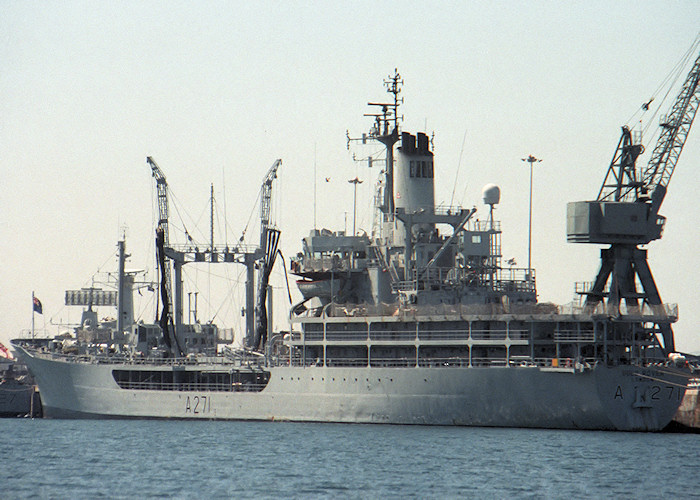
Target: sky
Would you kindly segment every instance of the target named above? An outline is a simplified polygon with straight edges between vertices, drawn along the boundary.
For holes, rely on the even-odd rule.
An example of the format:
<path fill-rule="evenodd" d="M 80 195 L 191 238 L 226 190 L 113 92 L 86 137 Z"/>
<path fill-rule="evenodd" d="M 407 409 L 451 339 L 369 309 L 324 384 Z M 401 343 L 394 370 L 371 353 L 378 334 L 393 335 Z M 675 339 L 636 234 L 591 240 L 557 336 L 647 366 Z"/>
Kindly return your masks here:
<path fill-rule="evenodd" d="M 437 203 L 477 207 L 485 215 L 480 189 L 489 182 L 500 185 L 502 196 L 495 215 L 502 222 L 502 256 L 527 263 L 529 172 L 521 159 L 531 153 L 543 161 L 535 165 L 533 190 L 532 263 L 537 270 L 538 300 L 566 304 L 574 298 L 574 282 L 593 281 L 599 267 L 599 246 L 566 244 L 566 202 L 595 199 L 619 138 L 621 126 L 646 127 L 644 165 L 653 146 L 659 86 L 699 35 L 700 11 L 696 1 L 365 2 L 10 1 L 0 2 L 0 285 L 0 341 L 5 343 L 32 328 L 32 292 L 43 302 L 43 314 L 34 316 L 35 330 L 54 335 L 80 319 L 80 308 L 64 306 L 64 291 L 104 283 L 105 273 L 116 271 L 116 243 L 125 235 L 130 269 L 144 270 L 143 281 L 155 280 L 154 230 L 157 213 L 154 182 L 145 157 L 152 156 L 165 174 L 170 188 L 171 241 L 184 243 L 184 229 L 205 247 L 210 237 L 210 188 L 214 186 L 216 244 L 236 243 L 243 233 L 251 244 L 258 238 L 257 199 L 263 176 L 278 157 L 283 161 L 273 187 L 273 217 L 282 232 L 280 247 L 285 257 L 296 255 L 311 227 L 341 230 L 352 228 L 353 192 L 348 180 L 358 176 L 357 227 L 371 231 L 371 201 L 380 170 L 352 159 L 380 152 L 379 148 L 346 148 L 346 131 L 355 138 L 370 129 L 366 103 L 388 98 L 382 83 L 397 68 L 403 78 L 403 130 L 427 132 L 434 140 Z M 648 259 L 664 302 L 678 304 L 680 318 L 674 327 L 678 350 L 700 354 L 697 215 L 700 186 L 700 125 L 696 124 L 686 143 L 661 211 L 668 219 L 663 238 L 648 245 Z M 242 266 L 186 265 L 186 292 L 198 292 L 198 318 L 240 331 L 244 275 Z M 274 327 L 286 329 L 289 304 L 282 266 L 276 265 Z M 135 297 L 137 317 L 153 321 L 153 293 L 140 288 Z M 679 81 L 658 113 L 667 112 L 679 88 Z M 657 98 L 639 123 L 638 109 L 652 97 Z"/>

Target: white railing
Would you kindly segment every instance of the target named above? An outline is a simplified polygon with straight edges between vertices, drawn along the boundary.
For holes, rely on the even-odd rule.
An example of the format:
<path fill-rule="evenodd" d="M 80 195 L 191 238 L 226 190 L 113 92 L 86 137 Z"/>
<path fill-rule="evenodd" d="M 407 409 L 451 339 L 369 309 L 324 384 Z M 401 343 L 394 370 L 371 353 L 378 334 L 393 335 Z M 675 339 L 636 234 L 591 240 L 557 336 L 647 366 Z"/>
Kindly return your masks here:
<path fill-rule="evenodd" d="M 449 341 L 453 340 L 464 341 L 474 341 L 487 340 L 491 341 L 520 340 L 529 340 L 529 331 L 525 329 L 474 330 L 452 330 L 448 329 L 434 330 L 419 330 L 411 329 L 375 331 L 370 328 L 369 333 L 365 330 L 357 330 L 326 332 L 325 338 L 322 331 L 307 332 L 303 335 L 295 335 L 291 341 L 295 346 L 303 343 L 316 342 L 385 341 Z M 574 338 L 563 334 L 555 341 L 578 340 L 583 340 L 589 337 L 579 335 Z M 290 342 L 288 338 L 286 343 Z"/>
<path fill-rule="evenodd" d="M 169 358 L 131 356 L 118 354 L 72 354 L 55 351 L 47 351 L 24 346 L 26 350 L 36 357 L 73 363 L 96 364 L 125 365 L 174 366 L 215 365 L 230 366 L 242 366 L 255 367 L 263 364 L 262 358 L 258 357 L 244 358 L 234 361 L 222 356 L 189 357 Z"/>
<path fill-rule="evenodd" d="M 321 367 L 325 366 L 331 368 L 344 367 L 379 368 L 398 368 L 403 367 L 407 368 L 420 367 L 442 368 L 457 367 L 467 368 L 504 367 L 556 368 L 581 370 L 590 368 L 597 363 L 594 358 L 532 358 L 528 356 L 498 357 L 471 357 L 467 356 L 451 357 L 400 357 L 378 357 L 370 356 L 369 361 L 367 357 L 355 358 L 329 358 L 324 365 L 321 359 L 304 359 L 297 357 L 293 357 L 290 362 L 289 358 L 280 358 L 279 365 L 301 367 Z"/>
<path fill-rule="evenodd" d="M 383 304 L 379 306 L 367 305 L 347 305 L 331 304 L 324 309 L 325 317 L 356 317 L 391 316 L 411 320 L 423 316 L 472 316 L 513 315 L 544 316 L 560 315 L 569 316 L 604 316 L 638 318 L 643 321 L 675 321 L 678 317 L 678 304 L 666 304 L 651 306 L 647 304 L 637 307 L 628 306 L 623 303 L 618 307 L 610 306 L 600 303 L 593 307 L 588 307 L 576 304 L 557 305 L 549 303 L 537 304 L 510 304 L 506 306 L 499 304 L 469 304 L 411 305 L 401 306 L 394 304 Z"/>

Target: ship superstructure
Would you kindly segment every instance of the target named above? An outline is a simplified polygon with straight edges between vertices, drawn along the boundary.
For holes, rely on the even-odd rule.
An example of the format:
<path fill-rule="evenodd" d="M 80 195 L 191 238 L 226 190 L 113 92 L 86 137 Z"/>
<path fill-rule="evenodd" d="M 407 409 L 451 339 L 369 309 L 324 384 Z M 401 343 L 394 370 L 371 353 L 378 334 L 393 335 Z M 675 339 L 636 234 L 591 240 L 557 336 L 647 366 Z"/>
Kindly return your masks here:
<path fill-rule="evenodd" d="M 663 362 L 674 345 L 665 335 L 663 346 L 655 333 L 668 331 L 677 317 L 677 307 L 652 300 L 637 301 L 633 307 L 612 312 L 599 301 L 562 307 L 538 303 L 534 269 L 502 265 L 500 250 L 501 226 L 494 218 L 494 209 L 500 199 L 498 186 L 485 186 L 483 193 L 489 216 L 484 220 L 475 220 L 476 209 L 434 206 L 434 177 L 438 171 L 427 134 L 399 132 L 398 107 L 401 78 L 398 72 L 385 82 L 394 103 L 384 104 L 370 133 L 363 136 L 363 141 L 374 140 L 386 145 L 386 167 L 379 210 L 381 223 L 379 234 L 373 238 L 314 230 L 303 242 L 304 253 L 291 265 L 294 272 L 302 278 L 298 283 L 305 300 L 293 309 L 293 324 L 299 324 L 303 333 L 291 346 L 301 365 L 312 364 L 386 366 L 463 366 L 560 365 L 587 367 L 600 363 L 609 365 Z"/>
<path fill-rule="evenodd" d="M 441 173 L 427 134 L 400 131 L 401 77 L 397 71 L 385 81 L 391 102 L 375 103 L 374 124 L 362 141 L 377 141 L 385 146 L 384 172 L 377 198 L 377 226 L 372 235 L 313 229 L 302 241 L 302 251 L 289 265 L 304 299 L 290 309 L 291 330 L 266 336 L 260 328 L 246 350 L 225 350 L 220 355 L 180 357 L 175 349 L 162 359 L 136 358 L 129 352 L 99 358 L 67 356 L 17 345 L 39 382 L 46 415 L 62 417 L 143 417 L 241 419 L 639 430 L 660 430 L 671 420 L 685 393 L 688 377 L 683 358 L 673 353 L 668 330 L 677 317 L 677 307 L 648 298 L 610 310 L 609 301 L 589 301 L 560 306 L 538 302 L 534 269 L 502 265 L 500 223 L 493 217 L 501 196 L 497 185 L 487 185 L 482 192 L 488 217 L 476 218 L 476 208 L 435 206 L 434 178 Z M 261 239 L 269 271 L 273 264 L 278 232 L 267 243 Z M 264 295 L 259 295 L 257 314 L 264 314 Z M 267 286 L 268 271 L 258 285 Z M 688 78 L 697 78 L 697 65 Z M 165 339 L 169 323 L 162 322 Z"/>

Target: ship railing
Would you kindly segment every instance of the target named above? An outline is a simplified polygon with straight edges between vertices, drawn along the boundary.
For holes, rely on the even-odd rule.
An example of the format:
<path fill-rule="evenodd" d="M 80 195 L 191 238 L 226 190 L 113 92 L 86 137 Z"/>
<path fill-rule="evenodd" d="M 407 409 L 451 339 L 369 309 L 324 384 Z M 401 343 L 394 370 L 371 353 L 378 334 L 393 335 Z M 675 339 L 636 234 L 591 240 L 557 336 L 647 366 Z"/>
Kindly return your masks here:
<path fill-rule="evenodd" d="M 334 332 L 326 332 L 325 341 L 404 341 L 459 340 L 528 340 L 530 335 L 528 329 L 474 330 L 454 330 L 450 329 L 436 330 L 419 330 L 411 329 L 405 330 L 375 331 L 370 328 L 369 335 L 366 329 Z M 560 334 L 555 340 L 560 341 L 565 341 L 569 340 L 592 341 L 586 332 L 568 331 Z M 324 341 L 324 335 L 322 331 L 305 332 L 303 338 L 300 334 L 294 337 L 294 341 L 319 342 Z"/>
<path fill-rule="evenodd" d="M 173 250 L 182 253 L 198 255 L 209 254 L 213 253 L 225 257 L 235 258 L 245 253 L 252 253 L 259 249 L 254 245 L 238 244 L 233 246 L 223 245 L 215 245 L 213 248 L 209 246 L 201 249 L 199 247 L 186 244 L 176 244 L 168 246 Z"/>
<path fill-rule="evenodd" d="M 618 305 L 600 302 L 593 306 L 589 306 L 572 303 L 566 305 L 558 306 L 558 314 L 583 315 L 597 315 L 617 317 L 627 317 L 631 319 L 638 319 L 644 321 L 675 321 L 678 317 L 678 305 L 674 303 L 668 303 L 656 305 L 642 304 L 644 305 L 634 305 L 623 302 Z"/>
<path fill-rule="evenodd" d="M 325 366 L 332 367 L 366 367 L 368 363 L 366 357 L 359 358 L 328 358 L 326 361 Z M 292 357 L 291 362 L 288 358 L 279 364 L 286 365 L 288 364 L 295 367 L 324 367 L 324 362 L 319 358 L 310 358 Z"/>
<path fill-rule="evenodd" d="M 419 357 L 418 362 L 418 367 L 466 367 L 470 366 L 469 359 L 468 357 Z"/>
<path fill-rule="evenodd" d="M 325 363 L 320 358 L 314 359 L 304 359 L 300 357 L 280 358 L 278 365 L 298 367 L 365 367 L 369 366 L 373 368 L 420 367 L 431 367 L 435 368 L 448 367 L 521 367 L 578 369 L 591 368 L 596 362 L 595 358 L 546 357 L 532 358 L 528 356 L 494 357 L 471 357 L 467 356 L 435 357 L 419 356 L 417 360 L 415 357 L 379 357 L 371 356 L 368 361 L 368 357 L 351 358 L 328 358 Z"/>
<path fill-rule="evenodd" d="M 466 231 L 486 232 L 491 230 L 500 232 L 501 228 L 501 222 L 496 220 L 484 220 L 470 219 L 465 225 Z M 433 214 L 439 216 L 445 216 L 466 215 L 469 210 L 459 206 L 438 205 L 433 210 Z"/>
<path fill-rule="evenodd" d="M 485 287 L 500 292 L 536 292 L 535 270 L 531 269 L 510 267 L 505 269 L 495 266 L 491 268 L 486 267 L 477 270 L 468 268 L 460 269 L 452 267 L 432 267 L 422 271 L 415 271 L 412 280 L 400 281 L 392 283 L 392 289 L 397 292 L 408 292 L 435 286 L 439 287 L 446 284 L 454 285 L 459 284 L 466 286 Z M 420 286 L 418 277 L 420 273 Z"/>
<path fill-rule="evenodd" d="M 62 353 L 54 351 L 43 351 L 40 349 L 33 349 L 24 347 L 34 355 L 41 358 L 66 361 L 66 362 L 92 364 L 106 364 L 164 366 L 184 366 L 201 364 L 214 365 L 230 365 L 234 364 L 232 361 L 222 356 L 188 357 L 168 358 L 131 356 L 125 355 L 89 354 L 78 354 Z M 262 362 L 260 357 L 250 357 L 237 360 L 235 364 L 242 367 L 256 367 L 261 365 Z"/>
<path fill-rule="evenodd" d="M 93 356 L 91 362 L 95 363 L 118 364 L 147 365 L 170 366 L 184 366 L 201 364 L 216 365 L 230 365 L 234 363 L 232 359 L 222 356 L 191 357 L 177 358 L 133 357 Z M 243 366 L 255 366 L 260 364 L 260 358 L 254 357 L 242 357 L 234 362 L 235 364 Z"/>
<path fill-rule="evenodd" d="M 507 358 L 483 357 L 471 357 L 471 367 L 502 367 L 508 366 L 508 362 Z"/>
<path fill-rule="evenodd" d="M 379 331 L 370 330 L 370 334 L 369 336 L 370 340 L 409 340 L 411 341 L 416 339 L 416 332 L 415 328 L 410 330 Z"/>
<path fill-rule="evenodd" d="M 36 330 L 28 329 L 21 329 L 19 335 L 19 339 L 45 339 L 50 337 L 48 330 L 44 329 L 34 329 Z"/>
<path fill-rule="evenodd" d="M 537 366 L 545 368 L 565 368 L 588 367 L 592 367 L 596 362 L 596 358 L 590 358 L 554 357 L 540 357 L 533 360 Z"/>
<path fill-rule="evenodd" d="M 338 341 L 367 340 L 367 329 L 361 330 L 335 331 L 326 331 L 326 339 L 330 341 Z"/>
<path fill-rule="evenodd" d="M 510 329 L 508 332 L 508 337 L 512 340 L 525 340 L 529 339 L 530 335 L 530 332 L 526 329 Z"/>
<path fill-rule="evenodd" d="M 573 329 L 571 330 L 559 330 L 554 332 L 554 338 L 553 336 L 555 342 L 579 342 L 590 343 L 595 342 L 595 330 L 585 330 L 581 331 Z"/>
<path fill-rule="evenodd" d="M 594 283 L 593 281 L 580 281 L 574 283 L 574 293 L 582 296 L 588 294 L 592 290 Z"/>
<path fill-rule="evenodd" d="M 471 334 L 471 338 L 475 340 L 505 340 L 507 335 L 505 330 L 472 330 Z"/>
<path fill-rule="evenodd" d="M 438 330 L 419 330 L 418 332 L 414 329 L 404 330 L 378 331 L 368 330 L 358 330 L 334 332 L 326 332 L 325 341 L 401 341 L 478 340 L 529 340 L 529 331 L 525 329 L 479 330 L 455 330 L 448 329 Z M 302 337 L 295 337 L 295 341 L 320 342 L 324 341 L 323 332 L 308 332 Z M 576 338 L 571 334 L 565 332 L 556 340 L 575 340 L 580 337 L 581 341 L 588 341 L 588 336 L 577 334 Z"/>
<path fill-rule="evenodd" d="M 372 357 L 370 360 L 370 366 L 377 368 L 388 367 L 392 368 L 399 367 L 416 367 L 416 357 L 408 358 L 400 358 Z"/>
<path fill-rule="evenodd" d="M 678 318 L 678 308 L 677 304 L 670 303 L 658 305 L 627 306 L 624 302 L 618 306 L 610 306 L 600 303 L 593 307 L 572 303 L 564 305 L 558 305 L 550 303 L 524 304 L 517 304 L 511 303 L 506 305 L 500 304 L 450 304 L 428 305 L 409 305 L 401 306 L 393 304 L 368 305 L 330 304 L 325 310 L 326 317 L 356 317 L 379 316 L 392 316 L 400 318 L 414 318 L 420 316 L 507 315 L 551 316 L 555 315 L 578 316 L 608 316 L 628 318 L 632 320 L 649 321 L 673 321 Z"/>
<path fill-rule="evenodd" d="M 367 366 L 367 357 L 356 358 L 336 357 L 326 357 L 325 367 L 356 367 Z"/>
<path fill-rule="evenodd" d="M 392 291 L 397 292 L 411 292 L 416 290 L 417 288 L 416 282 L 411 280 L 403 280 L 401 281 L 392 282 L 391 287 L 392 287 Z"/>
<path fill-rule="evenodd" d="M 336 255 L 326 257 L 305 257 L 303 265 L 303 271 L 307 272 L 336 271 L 348 271 L 351 267 L 350 257 L 343 257 Z"/>
<path fill-rule="evenodd" d="M 666 304 L 652 305 L 645 303 L 641 306 L 636 306 L 629 304 L 621 303 L 619 307 L 620 315 L 647 318 L 666 318 L 674 320 L 678 318 L 678 308 L 677 304 Z"/>
<path fill-rule="evenodd" d="M 323 341 L 324 337 L 324 333 L 321 331 L 314 331 L 312 332 L 305 332 L 303 335 L 303 339 L 307 341 Z M 297 340 L 302 340 L 301 338 Z"/>

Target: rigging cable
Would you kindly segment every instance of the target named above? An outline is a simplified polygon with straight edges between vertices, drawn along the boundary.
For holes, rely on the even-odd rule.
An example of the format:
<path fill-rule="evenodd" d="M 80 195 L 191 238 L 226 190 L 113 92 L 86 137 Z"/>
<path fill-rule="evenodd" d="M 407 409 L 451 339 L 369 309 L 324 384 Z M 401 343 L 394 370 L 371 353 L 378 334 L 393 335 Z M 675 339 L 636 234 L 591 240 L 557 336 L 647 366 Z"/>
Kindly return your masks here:
<path fill-rule="evenodd" d="M 465 129 L 459 157 L 457 169 L 454 182 L 453 187 L 451 198 L 448 207 L 451 207 L 454 201 L 454 197 L 461 165 L 467 133 L 467 129 Z"/>
<path fill-rule="evenodd" d="M 652 101 L 656 101 L 656 96 L 665 88 L 666 90 L 663 97 L 658 101 L 654 111 L 647 122 L 642 128 L 643 136 L 656 121 L 656 117 L 660 109 L 664 108 L 664 104 L 680 78 L 685 74 L 684 70 L 690 61 L 694 56 L 700 43 L 700 32 L 691 46 L 669 72 L 652 94 L 650 100 L 645 103 L 630 117 L 626 123 L 629 126 L 639 116 L 647 111 Z"/>

